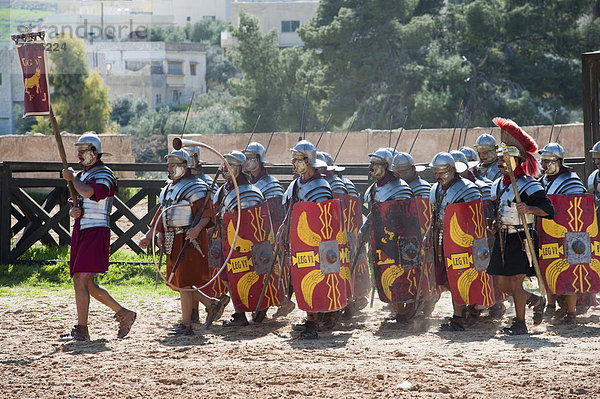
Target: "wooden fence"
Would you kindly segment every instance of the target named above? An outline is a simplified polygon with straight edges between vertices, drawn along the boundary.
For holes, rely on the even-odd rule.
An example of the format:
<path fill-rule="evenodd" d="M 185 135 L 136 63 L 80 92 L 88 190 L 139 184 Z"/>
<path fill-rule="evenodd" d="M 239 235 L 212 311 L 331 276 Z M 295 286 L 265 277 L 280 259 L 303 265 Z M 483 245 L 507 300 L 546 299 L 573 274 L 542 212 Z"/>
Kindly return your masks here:
<path fill-rule="evenodd" d="M 37 242 L 50 246 L 59 245 L 67 245 L 71 242 L 68 197 L 68 192 L 65 182 L 60 176 L 63 164 L 58 163 L 19 162 L 0 162 L 0 263 L 5 264 L 16 260 L 29 248 Z M 165 184 L 164 179 L 118 178 L 118 188 L 134 188 L 138 191 L 125 201 L 115 196 L 110 222 L 111 231 L 118 237 L 111 243 L 110 254 L 125 246 L 138 253 L 143 252 L 132 238 L 139 232 L 145 233 L 151 220 L 158 208 L 157 200 L 160 190 Z M 114 172 L 134 172 L 127 175 L 137 172 L 164 172 L 166 178 L 166 164 L 111 164 L 107 164 Z M 368 181 L 367 177 L 368 165 L 348 165 L 344 174 L 353 180 L 362 194 L 367 187 Z M 279 178 L 285 188 L 291 180 L 291 165 L 276 165 L 268 167 L 269 172 Z M 147 204 L 141 217 L 136 216 L 132 209 L 147 198 Z M 40 204 L 30 195 L 33 190 L 47 192 Z M 125 217 L 132 225 L 124 231 L 116 222 Z M 213 175 L 216 171 L 217 165 L 208 165 L 203 167 L 206 174 Z M 37 173 L 55 173 L 55 177 L 46 178 L 29 176 Z M 75 170 L 81 167 L 77 164 L 70 164 Z M 25 172 L 28 177 L 22 177 Z"/>
<path fill-rule="evenodd" d="M 71 237 L 70 233 L 69 206 L 67 202 L 68 192 L 65 182 L 60 176 L 63 164 L 57 163 L 23 162 L 0 162 L 0 263 L 5 264 L 18 259 L 25 251 L 37 242 L 47 245 L 68 245 Z M 133 238 L 138 232 L 145 233 L 158 207 L 157 200 L 160 190 L 165 184 L 165 179 L 120 178 L 117 185 L 121 188 L 133 188 L 138 190 L 135 194 L 125 201 L 115 196 L 110 222 L 111 229 L 118 238 L 111 243 L 110 254 L 125 246 L 138 253 L 142 252 Z M 364 193 L 370 183 L 368 179 L 368 165 L 364 164 L 345 165 L 344 175 L 352 180 L 360 193 Z M 106 164 L 116 172 L 131 172 L 126 175 L 142 172 L 164 172 L 166 177 L 166 164 L 154 163 L 152 164 Z M 276 165 L 267 167 L 269 172 L 279 178 L 285 189 L 291 180 L 291 165 Z M 568 164 L 585 180 L 583 158 L 566 160 Z M 147 203 L 144 215 L 139 217 L 134 214 L 132 208 L 146 199 Z M 29 193 L 37 190 L 48 191 L 40 205 Z M 23 173 L 34 174 L 54 172 L 57 176 L 53 178 L 31 177 L 23 177 Z M 126 231 L 122 230 L 117 223 L 120 218 L 125 218 L 132 224 Z M 203 167 L 206 174 L 213 175 L 216 171 L 217 165 L 208 165 Z M 427 170 L 422 176 L 429 181 L 433 180 L 432 170 Z M 77 164 L 71 164 L 75 170 L 81 167 Z M 49 232 L 54 232 L 58 237 L 58 241 Z M 363 206 L 363 214 L 368 211 Z"/>

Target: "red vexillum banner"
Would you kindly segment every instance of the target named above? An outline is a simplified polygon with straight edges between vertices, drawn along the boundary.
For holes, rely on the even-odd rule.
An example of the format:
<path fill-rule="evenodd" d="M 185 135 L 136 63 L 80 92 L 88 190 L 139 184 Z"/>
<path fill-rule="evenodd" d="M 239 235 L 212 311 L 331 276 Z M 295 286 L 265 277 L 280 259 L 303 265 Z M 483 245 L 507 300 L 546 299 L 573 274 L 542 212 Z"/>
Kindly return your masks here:
<path fill-rule="evenodd" d="M 24 118 L 31 116 L 48 116 L 50 113 L 50 97 L 46 62 L 45 55 L 45 44 L 40 41 L 35 43 L 28 43 L 17 48 L 20 63 L 23 74 L 24 88 Z"/>

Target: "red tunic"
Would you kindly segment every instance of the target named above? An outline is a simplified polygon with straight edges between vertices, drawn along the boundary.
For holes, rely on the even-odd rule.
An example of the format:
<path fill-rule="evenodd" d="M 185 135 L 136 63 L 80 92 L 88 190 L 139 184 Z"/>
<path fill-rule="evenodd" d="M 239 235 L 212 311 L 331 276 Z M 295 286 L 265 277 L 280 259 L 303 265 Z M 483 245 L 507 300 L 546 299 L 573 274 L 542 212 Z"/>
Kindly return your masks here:
<path fill-rule="evenodd" d="M 80 218 L 75 220 L 71 240 L 70 267 L 70 274 L 72 278 L 75 273 L 103 273 L 108 270 L 109 262 L 110 232 L 110 227 L 94 227 L 80 230 Z M 109 188 L 102 184 L 96 184 L 95 179 L 91 179 L 86 183 L 91 185 L 94 190 L 94 194 L 90 199 L 95 201 L 99 201 L 103 199 L 114 195 L 116 190 L 115 185 Z"/>

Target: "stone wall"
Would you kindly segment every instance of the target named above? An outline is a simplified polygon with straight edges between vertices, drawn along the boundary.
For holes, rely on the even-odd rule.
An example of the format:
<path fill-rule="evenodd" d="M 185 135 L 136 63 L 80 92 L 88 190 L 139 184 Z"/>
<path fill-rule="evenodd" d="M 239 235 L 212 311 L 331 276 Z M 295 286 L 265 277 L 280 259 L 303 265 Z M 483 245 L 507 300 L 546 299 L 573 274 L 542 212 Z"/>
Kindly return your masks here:
<path fill-rule="evenodd" d="M 41 134 L 29 134 L 25 135 L 4 135 L 0 136 L 0 160 L 5 161 L 46 162 L 61 162 L 60 156 L 55 137 Z M 103 156 L 103 161 L 109 163 L 135 163 L 135 159 L 132 152 L 131 143 L 131 137 L 127 135 L 109 134 L 99 134 L 103 151 L 112 154 L 111 156 Z M 80 136 L 64 132 L 61 135 L 68 162 L 78 163 L 77 152 L 74 145 Z M 55 173 L 37 174 L 24 173 L 19 177 L 49 177 L 43 175 L 49 175 L 56 178 Z"/>
<path fill-rule="evenodd" d="M 380 147 L 387 147 L 389 142 L 389 131 L 373 130 L 350 132 L 340 152 L 336 163 L 345 164 L 368 163 L 368 153 Z M 448 151 L 453 129 L 422 129 L 411 153 L 417 163 L 428 163 L 438 151 Z M 554 127 L 553 135 L 554 139 L 560 130 L 559 142 L 565 149 L 566 156 L 571 158 L 584 156 L 583 124 L 568 124 Z M 248 142 L 251 134 L 247 134 L 209 135 L 185 135 L 185 139 L 201 142 L 208 145 L 223 154 L 235 149 L 239 150 L 244 148 Z M 291 155 L 289 150 L 298 141 L 299 133 L 276 132 L 273 136 L 266 158 L 271 163 L 289 163 Z M 345 136 L 346 132 L 326 132 L 322 138 L 318 149 L 330 153 L 334 158 Z M 524 128 L 538 143 L 541 148 L 547 143 L 550 135 L 551 126 L 533 126 Z M 500 128 L 470 128 L 466 135 L 465 145 L 472 146 L 479 135 L 485 133 L 491 133 L 499 143 Z M 398 146 L 399 150 L 406 151 L 410 148 L 418 130 L 407 130 L 402 133 Z M 266 146 L 269 141 L 271 133 L 255 133 L 252 139 L 261 143 Z M 201 158 L 210 163 L 218 162 L 218 157 L 207 150 L 201 150 Z M 305 137 L 314 143 L 318 141 L 321 132 L 308 132 Z M 399 130 L 392 130 L 392 146 L 395 144 Z M 169 150 L 172 150 L 172 141 L 177 135 L 168 135 Z M 456 148 L 459 131 L 456 130 L 452 149 Z"/>

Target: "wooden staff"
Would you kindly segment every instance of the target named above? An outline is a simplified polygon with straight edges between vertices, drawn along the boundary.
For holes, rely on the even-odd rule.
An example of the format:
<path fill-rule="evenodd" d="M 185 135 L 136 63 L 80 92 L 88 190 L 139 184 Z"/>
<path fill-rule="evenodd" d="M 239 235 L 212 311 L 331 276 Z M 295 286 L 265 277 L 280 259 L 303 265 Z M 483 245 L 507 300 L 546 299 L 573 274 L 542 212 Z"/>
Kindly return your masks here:
<path fill-rule="evenodd" d="M 50 106 L 49 118 L 51 123 L 62 163 L 64 169 L 68 169 L 68 165 L 65 151 L 64 146 L 57 122 L 55 117 L 53 113 L 52 107 Z M 74 207 L 78 206 L 77 194 L 72 181 L 68 182 L 69 191 Z"/>
<path fill-rule="evenodd" d="M 545 297 L 546 292 L 544 284 L 538 262 L 537 256 L 534 245 L 527 223 L 525 214 L 521 213 L 518 213 L 525 234 L 535 271 L 538 281 L 541 295 Z M 515 147 L 505 147 L 503 150 L 503 155 L 505 159 L 505 164 L 508 170 L 515 197 L 516 204 L 521 202 L 521 201 L 514 173 L 514 168 L 516 167 L 516 163 L 514 157 L 518 156 L 519 150 Z"/>

